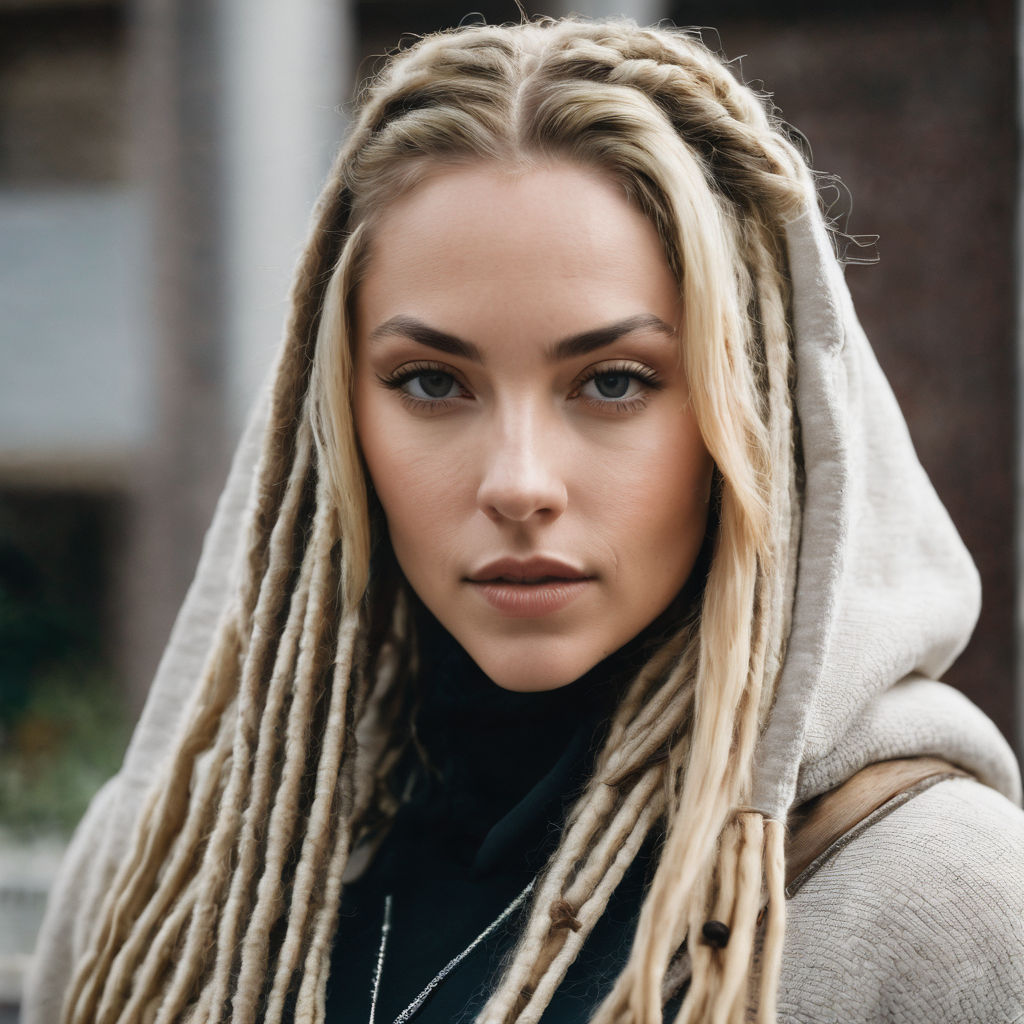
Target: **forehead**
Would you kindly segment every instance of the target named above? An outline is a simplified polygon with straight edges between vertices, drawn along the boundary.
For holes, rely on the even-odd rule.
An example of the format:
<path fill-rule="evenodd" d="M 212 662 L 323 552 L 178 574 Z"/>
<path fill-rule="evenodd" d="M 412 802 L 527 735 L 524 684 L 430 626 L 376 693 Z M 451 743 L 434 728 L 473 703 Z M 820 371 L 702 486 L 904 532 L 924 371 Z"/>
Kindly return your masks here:
<path fill-rule="evenodd" d="M 461 327 L 461 321 L 481 313 L 500 311 L 521 326 L 531 319 L 557 333 L 581 329 L 591 309 L 595 324 L 647 312 L 676 324 L 678 290 L 654 224 L 628 201 L 620 185 L 598 172 L 565 163 L 514 170 L 487 164 L 439 169 L 379 213 L 372 225 L 367 261 L 356 295 L 357 321 L 362 332 L 395 315 L 417 315 L 446 330 Z"/>

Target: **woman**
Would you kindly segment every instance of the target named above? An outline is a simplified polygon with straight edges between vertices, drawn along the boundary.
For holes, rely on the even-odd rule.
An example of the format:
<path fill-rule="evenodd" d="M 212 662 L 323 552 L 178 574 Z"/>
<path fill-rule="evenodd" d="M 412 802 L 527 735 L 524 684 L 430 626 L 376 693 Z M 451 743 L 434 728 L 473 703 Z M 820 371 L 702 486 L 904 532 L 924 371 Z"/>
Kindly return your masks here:
<path fill-rule="evenodd" d="M 395 58 L 369 90 L 325 192 L 302 264 L 272 397 L 242 444 L 199 568 L 121 775 L 100 795 L 75 840 L 46 924 L 29 1000 L 29 1021 L 481 1020 L 734 1021 L 1015 1021 L 1024 1011 L 1024 829 L 1016 764 L 992 724 L 936 679 L 965 645 L 977 611 L 977 574 L 915 458 L 901 417 L 853 315 L 804 163 L 752 93 L 689 34 L 565 20 L 433 35 Z M 228 561 L 243 524 L 245 541 L 233 570 Z"/>

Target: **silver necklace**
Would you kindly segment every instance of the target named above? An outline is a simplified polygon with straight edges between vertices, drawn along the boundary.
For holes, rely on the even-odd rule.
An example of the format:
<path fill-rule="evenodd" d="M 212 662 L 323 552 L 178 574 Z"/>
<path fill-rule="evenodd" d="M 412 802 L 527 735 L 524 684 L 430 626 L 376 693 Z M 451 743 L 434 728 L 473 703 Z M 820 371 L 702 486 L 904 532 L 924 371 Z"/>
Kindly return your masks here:
<path fill-rule="evenodd" d="M 437 986 L 482 942 L 487 938 L 513 913 L 520 907 L 535 886 L 536 876 L 527 885 L 503 911 L 465 949 L 452 959 L 437 973 L 420 993 L 395 1019 L 394 1024 L 404 1024 L 417 1012 Z M 379 947 L 373 983 L 369 1024 L 375 1024 L 376 1009 L 388 938 L 391 930 L 391 919 L 393 899 L 390 894 L 385 897 L 384 913 Z"/>

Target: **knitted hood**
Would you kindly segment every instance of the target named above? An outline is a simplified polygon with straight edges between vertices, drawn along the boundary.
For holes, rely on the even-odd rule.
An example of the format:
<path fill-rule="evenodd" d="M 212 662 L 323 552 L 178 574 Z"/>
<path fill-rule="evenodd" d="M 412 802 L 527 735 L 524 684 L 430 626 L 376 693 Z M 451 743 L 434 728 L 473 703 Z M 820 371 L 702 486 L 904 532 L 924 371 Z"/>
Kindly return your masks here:
<path fill-rule="evenodd" d="M 833 787 L 872 761 L 916 755 L 939 755 L 963 767 L 1019 803 L 1020 777 L 1013 754 L 995 726 L 967 699 L 938 680 L 964 648 L 976 623 L 981 598 L 977 571 L 914 452 L 905 421 L 859 323 L 819 212 L 815 207 L 787 227 L 795 331 L 796 395 L 805 477 L 805 492 L 792 627 L 774 706 L 757 751 L 753 805 L 769 817 L 783 817 L 787 809 Z"/>

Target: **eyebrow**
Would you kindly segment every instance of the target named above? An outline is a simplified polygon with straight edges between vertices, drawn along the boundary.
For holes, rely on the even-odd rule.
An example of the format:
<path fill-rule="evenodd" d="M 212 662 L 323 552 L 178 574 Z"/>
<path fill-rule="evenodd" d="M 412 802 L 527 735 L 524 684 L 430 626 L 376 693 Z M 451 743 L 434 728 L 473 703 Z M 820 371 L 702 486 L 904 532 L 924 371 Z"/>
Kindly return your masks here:
<path fill-rule="evenodd" d="M 554 344 L 547 355 L 552 362 L 582 356 L 613 343 L 624 336 L 641 330 L 645 330 L 663 334 L 671 338 L 676 336 L 675 329 L 660 318 L 652 314 L 638 314 L 605 326 L 568 337 Z"/>
<path fill-rule="evenodd" d="M 582 356 L 609 345 L 629 334 L 642 330 L 652 331 L 673 338 L 677 335 L 673 327 L 654 314 L 637 314 L 611 324 L 564 338 L 553 344 L 546 353 L 548 360 L 554 362 Z M 483 355 L 476 344 L 430 326 L 411 316 L 397 315 L 375 327 L 368 336 L 371 341 L 387 336 L 403 336 L 433 349 L 478 363 L 483 363 Z"/>

